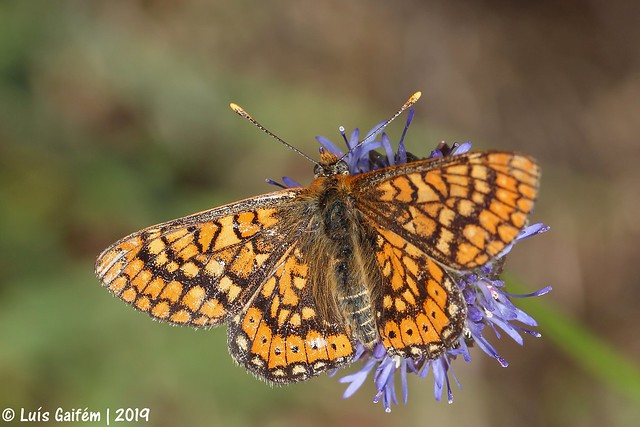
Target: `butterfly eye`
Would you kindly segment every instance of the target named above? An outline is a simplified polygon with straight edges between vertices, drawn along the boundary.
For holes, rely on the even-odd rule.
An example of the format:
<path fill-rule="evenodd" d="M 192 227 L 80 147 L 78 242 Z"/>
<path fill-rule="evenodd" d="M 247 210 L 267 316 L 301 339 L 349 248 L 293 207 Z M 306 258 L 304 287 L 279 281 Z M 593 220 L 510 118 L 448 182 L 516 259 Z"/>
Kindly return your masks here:
<path fill-rule="evenodd" d="M 335 174 L 346 175 L 350 173 L 349 170 L 348 164 L 344 161 L 340 160 L 336 165 L 335 163 L 334 168 Z"/>

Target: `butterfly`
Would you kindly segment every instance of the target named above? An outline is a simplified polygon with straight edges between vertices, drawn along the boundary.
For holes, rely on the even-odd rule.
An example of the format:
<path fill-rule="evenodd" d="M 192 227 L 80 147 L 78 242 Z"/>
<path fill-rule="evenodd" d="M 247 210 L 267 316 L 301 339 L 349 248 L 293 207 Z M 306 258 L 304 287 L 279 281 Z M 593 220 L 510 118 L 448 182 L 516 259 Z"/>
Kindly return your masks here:
<path fill-rule="evenodd" d="M 343 157 L 322 150 L 309 187 L 286 188 L 145 228 L 117 241 L 98 256 L 95 270 L 100 281 L 117 297 L 154 318 L 172 324 L 203 328 L 227 324 L 228 350 L 236 362 L 261 379 L 274 384 L 296 383 L 352 362 L 359 343 L 368 349 L 381 342 L 389 355 L 418 359 L 434 359 L 456 345 L 464 329 L 467 312 L 465 300 L 455 281 L 456 274 L 481 267 L 504 251 L 517 237 L 532 210 L 538 189 L 539 169 L 534 159 L 514 152 L 484 151 L 419 160 L 352 175 Z M 231 107 L 275 138 L 237 105 Z M 419 99 L 419 91 L 386 124 Z"/>

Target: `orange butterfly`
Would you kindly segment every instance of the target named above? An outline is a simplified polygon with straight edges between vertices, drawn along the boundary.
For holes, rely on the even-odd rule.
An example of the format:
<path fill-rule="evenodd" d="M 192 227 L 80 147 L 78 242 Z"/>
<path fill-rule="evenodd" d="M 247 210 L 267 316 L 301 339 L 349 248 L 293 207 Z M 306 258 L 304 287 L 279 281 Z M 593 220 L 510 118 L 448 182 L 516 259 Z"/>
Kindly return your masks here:
<path fill-rule="evenodd" d="M 174 324 L 205 328 L 226 323 L 229 350 L 235 361 L 266 382 L 283 384 L 305 380 L 320 373 L 350 363 L 358 341 L 368 348 L 381 341 L 389 355 L 434 359 L 453 346 L 462 333 L 466 314 L 466 304 L 450 272 L 471 270 L 489 262 L 511 244 L 526 223 L 536 197 L 540 171 L 533 158 L 510 152 L 476 152 L 411 162 L 351 176 L 344 160 L 324 150 L 316 166 L 314 181 L 307 187 L 285 189 L 162 223 L 134 233 L 113 244 L 98 257 L 95 272 L 105 286 L 119 298 L 155 318 Z M 418 91 L 385 125 L 418 100 Z M 231 107 L 272 136 L 236 104 Z"/>

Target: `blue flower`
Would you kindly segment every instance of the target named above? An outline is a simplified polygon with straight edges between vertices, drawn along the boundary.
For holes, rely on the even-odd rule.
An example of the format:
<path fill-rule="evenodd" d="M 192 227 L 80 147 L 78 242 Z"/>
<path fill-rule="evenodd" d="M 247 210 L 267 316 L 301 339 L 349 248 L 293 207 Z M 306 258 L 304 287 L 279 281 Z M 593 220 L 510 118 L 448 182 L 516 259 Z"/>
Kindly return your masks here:
<path fill-rule="evenodd" d="M 536 320 L 514 305 L 511 299 L 542 296 L 550 291 L 552 287 L 546 287 L 530 294 L 517 295 L 506 292 L 503 280 L 499 279 L 505 259 L 515 243 L 547 231 L 549 227 L 539 222 L 524 228 L 514 242 L 489 263 L 471 272 L 451 272 L 464 296 L 468 310 L 463 333 L 452 347 L 435 359 L 414 359 L 388 355 L 383 345 L 379 343 L 370 350 L 358 343 L 353 361 L 361 363 L 362 367 L 356 372 L 340 378 L 339 382 L 348 384 L 342 398 L 351 397 L 364 383 L 372 372 L 377 392 L 372 401 L 381 402 L 385 411 L 390 413 L 392 404 L 397 405 L 396 379 L 399 375 L 404 405 L 408 400 L 407 375 L 412 374 L 424 379 L 431 370 L 433 377 L 435 399 L 440 401 L 446 387 L 448 403 L 452 403 L 453 399 L 450 377 L 460 386 L 451 364 L 460 356 L 467 363 L 471 361 L 469 347 L 475 345 L 505 368 L 508 362 L 501 357 L 487 339 L 487 330 L 499 338 L 504 334 L 523 346 L 522 332 L 540 338 L 540 333 L 530 328 L 537 326 Z M 347 139 L 344 128 L 340 127 L 340 133 L 347 146 L 347 153 L 344 158 L 352 175 L 417 160 L 417 157 L 405 150 L 404 139 L 415 111 L 411 108 L 402 134 L 395 151 L 386 133 L 379 133 L 384 122 L 375 126 L 367 135 L 374 134 L 361 143 L 359 130 L 355 129 Z M 458 155 L 470 150 L 471 142 L 450 145 L 441 142 L 430 154 L 430 158 Z M 345 154 L 326 137 L 315 137 L 323 147 L 340 158 Z M 284 177 L 285 185 L 269 182 L 281 186 L 300 186 L 291 179 Z M 378 149 L 382 149 L 385 154 L 379 154 Z"/>

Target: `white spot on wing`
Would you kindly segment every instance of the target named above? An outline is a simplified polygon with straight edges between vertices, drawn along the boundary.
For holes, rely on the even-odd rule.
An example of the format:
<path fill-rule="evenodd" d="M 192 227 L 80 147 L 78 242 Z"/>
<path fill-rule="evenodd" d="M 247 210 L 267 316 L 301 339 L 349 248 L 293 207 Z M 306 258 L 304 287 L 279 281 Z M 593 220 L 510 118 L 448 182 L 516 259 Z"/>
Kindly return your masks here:
<path fill-rule="evenodd" d="M 317 338 L 307 341 L 307 343 L 310 347 L 319 349 L 323 348 L 327 346 L 327 340 L 321 337 L 317 337 Z"/>

